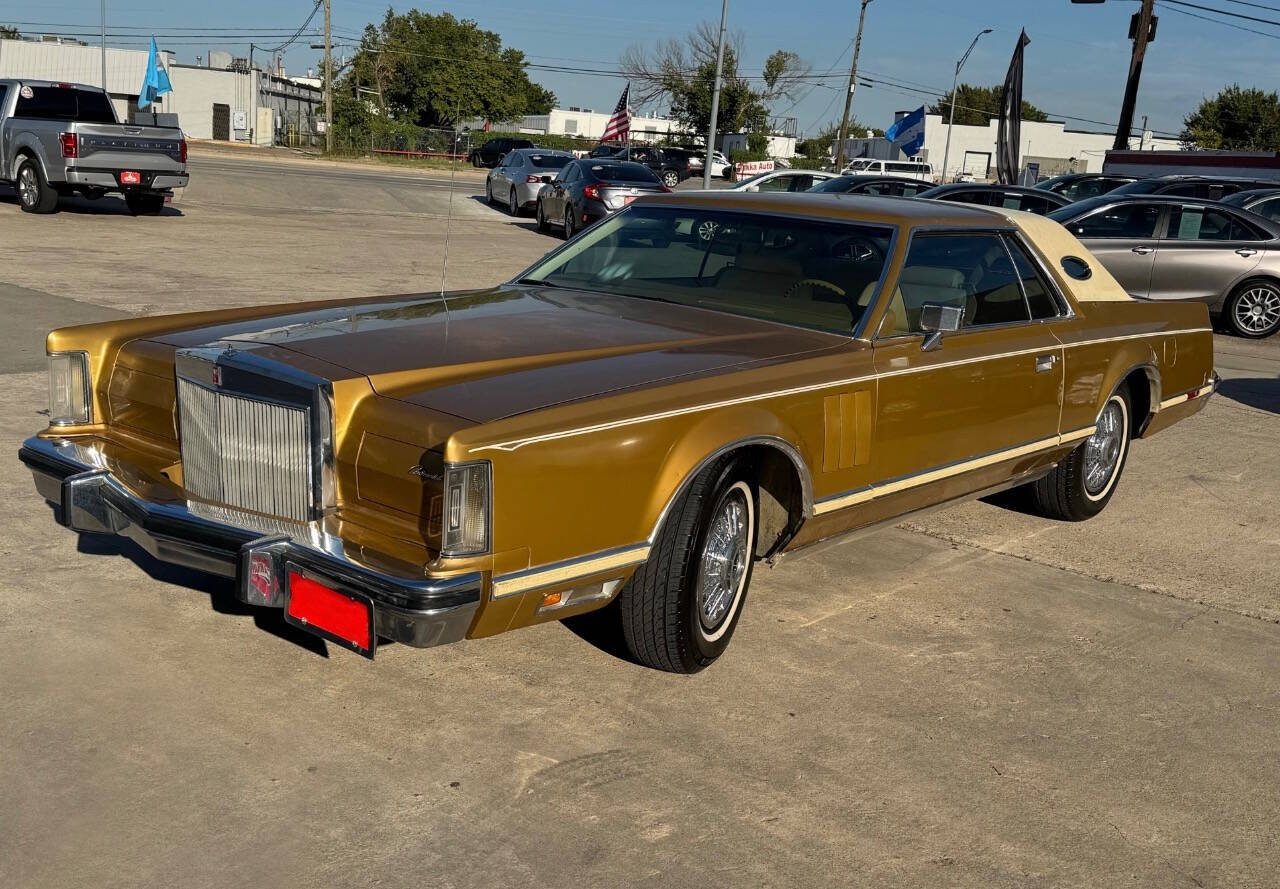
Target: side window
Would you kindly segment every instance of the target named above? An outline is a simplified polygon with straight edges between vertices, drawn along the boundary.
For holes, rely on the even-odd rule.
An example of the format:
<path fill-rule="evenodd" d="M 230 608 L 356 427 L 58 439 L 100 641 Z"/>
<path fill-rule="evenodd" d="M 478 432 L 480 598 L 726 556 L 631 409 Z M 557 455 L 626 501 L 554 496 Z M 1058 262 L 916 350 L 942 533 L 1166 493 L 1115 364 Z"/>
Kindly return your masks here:
<path fill-rule="evenodd" d="M 1048 199 L 1033 195 L 1023 195 L 1020 204 L 1020 209 L 1037 214 L 1043 215 L 1057 208 L 1057 204 L 1052 202 Z"/>
<path fill-rule="evenodd" d="M 1125 204 L 1106 209 L 1067 224 L 1070 232 L 1080 238 L 1106 238 L 1143 239 L 1153 237 L 1162 207 L 1152 204 Z"/>
<path fill-rule="evenodd" d="M 907 197 L 911 197 L 917 195 L 921 192 L 930 188 L 934 187 L 932 183 L 922 181 L 918 184 L 902 184 L 898 193 L 902 196 Z"/>
<path fill-rule="evenodd" d="M 1033 319 L 1038 320 L 1054 318 L 1064 314 L 1058 302 L 1035 263 L 1031 260 L 1022 244 L 1015 237 L 1006 237 L 1005 242 L 1013 259 L 1014 265 L 1021 282 Z"/>
<path fill-rule="evenodd" d="M 1260 240 L 1259 233 L 1229 214 L 1211 208 L 1186 206 L 1171 208 L 1167 238 L 1178 240 L 1220 241 L 1241 240 Z"/>
<path fill-rule="evenodd" d="M 790 184 L 788 190 L 792 192 L 799 192 L 808 190 L 814 184 L 812 175 L 797 175 L 790 178 Z"/>
<path fill-rule="evenodd" d="M 990 205 L 990 199 L 993 195 L 981 191 L 963 190 L 944 195 L 940 199 L 956 202 L 985 205 Z"/>
<path fill-rule="evenodd" d="M 788 190 L 792 177 L 786 176 L 777 176 L 759 183 L 758 190 L 762 192 L 782 192 Z"/>
<path fill-rule="evenodd" d="M 966 328 L 1030 320 L 1019 279 L 1000 235 L 991 234 L 919 234 L 913 238 L 881 329 L 883 336 L 920 333 L 919 319 L 922 307 L 928 303 L 962 308 L 962 326 Z"/>
<path fill-rule="evenodd" d="M 1253 206 L 1250 210 L 1253 212 L 1273 220 L 1280 220 L 1280 197 L 1276 197 L 1262 202 Z"/>
<path fill-rule="evenodd" d="M 1183 197 L 1205 197 L 1204 190 L 1202 186 L 1195 183 L 1184 183 L 1186 184 L 1176 185 L 1163 189 L 1158 193 L 1169 195 Z"/>

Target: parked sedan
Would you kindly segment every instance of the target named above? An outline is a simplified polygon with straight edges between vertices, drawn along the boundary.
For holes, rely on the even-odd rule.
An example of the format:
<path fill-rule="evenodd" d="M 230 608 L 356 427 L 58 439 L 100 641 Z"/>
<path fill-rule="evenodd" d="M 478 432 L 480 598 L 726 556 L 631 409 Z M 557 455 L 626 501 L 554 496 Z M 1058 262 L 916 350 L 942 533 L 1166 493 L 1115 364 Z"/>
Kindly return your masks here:
<path fill-rule="evenodd" d="M 518 149 L 510 152 L 503 158 L 500 164 L 489 172 L 486 183 L 486 201 L 491 204 L 502 199 L 505 203 L 512 216 L 519 216 L 525 209 L 534 205 L 543 185 L 553 179 L 557 173 L 576 158 L 568 152 L 548 151 L 537 149 Z"/>
<path fill-rule="evenodd" d="M 919 193 L 917 197 L 936 200 L 983 205 L 1030 212 L 1043 215 L 1071 203 L 1068 199 L 1052 192 L 1019 186 L 954 183 L 935 187 Z"/>
<path fill-rule="evenodd" d="M 1138 180 L 1114 189 L 1109 195 L 1150 195 L 1157 194 L 1204 199 L 1216 201 L 1240 191 L 1275 186 L 1277 181 L 1246 178 L 1192 175 L 1169 175 Z"/>
<path fill-rule="evenodd" d="M 833 178 L 826 179 L 807 190 L 812 193 L 862 194 L 896 197 L 912 197 L 934 187 L 932 183 L 913 178 L 885 176 L 879 177 L 860 175 L 843 175 Z"/>
<path fill-rule="evenodd" d="M 1049 215 L 1085 244 L 1130 294 L 1151 300 L 1204 302 L 1236 334 L 1251 338 L 1271 336 L 1280 325 L 1280 225 L 1257 215 L 1216 202 L 1160 195 L 1122 196 L 1113 194 L 1078 202 Z"/>
<path fill-rule="evenodd" d="M 660 193 L 670 191 L 649 168 L 639 163 L 612 159 L 588 158 L 569 162 L 551 183 L 544 185 L 537 198 L 535 214 L 539 231 L 547 231 L 552 224 L 561 226 L 565 239 L 569 239 L 580 229 L 621 209 L 643 194 Z"/>
<path fill-rule="evenodd" d="M 835 174 L 818 170 L 796 169 L 776 169 L 746 179 L 727 189 L 728 191 L 743 192 L 804 192 L 810 190 L 816 184 L 835 178 Z"/>
<path fill-rule="evenodd" d="M 1034 188 L 1059 194 L 1071 201 L 1081 200 L 1107 193 L 1121 186 L 1137 181 L 1137 177 L 1115 174 L 1093 173 L 1068 173 L 1037 183 Z"/>
<path fill-rule="evenodd" d="M 730 178 L 732 168 L 732 164 L 722 152 L 716 151 L 712 153 L 712 178 Z M 691 166 L 696 175 L 703 171 L 705 164 L 705 151 L 697 150 L 691 160 Z"/>
<path fill-rule="evenodd" d="M 1273 221 L 1280 221 L 1280 187 L 1254 189 L 1237 192 L 1222 199 L 1221 203 L 1230 206 L 1241 208 L 1265 217 Z"/>

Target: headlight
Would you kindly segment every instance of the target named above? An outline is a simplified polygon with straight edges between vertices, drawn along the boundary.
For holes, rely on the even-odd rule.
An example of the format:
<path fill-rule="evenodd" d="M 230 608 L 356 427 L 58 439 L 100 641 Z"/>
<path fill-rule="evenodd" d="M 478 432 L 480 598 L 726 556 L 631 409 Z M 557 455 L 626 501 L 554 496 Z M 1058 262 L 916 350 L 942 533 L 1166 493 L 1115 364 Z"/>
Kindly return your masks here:
<path fill-rule="evenodd" d="M 449 556 L 477 555 L 489 551 L 491 467 L 487 460 L 471 463 L 446 465 L 444 480 L 445 505 L 443 527 L 442 555 Z"/>
<path fill-rule="evenodd" d="M 49 355 L 49 373 L 50 393 L 49 408 L 50 426 L 81 425 L 91 422 L 92 416 L 89 387 L 88 356 L 86 352 L 73 352 L 53 353 Z"/>

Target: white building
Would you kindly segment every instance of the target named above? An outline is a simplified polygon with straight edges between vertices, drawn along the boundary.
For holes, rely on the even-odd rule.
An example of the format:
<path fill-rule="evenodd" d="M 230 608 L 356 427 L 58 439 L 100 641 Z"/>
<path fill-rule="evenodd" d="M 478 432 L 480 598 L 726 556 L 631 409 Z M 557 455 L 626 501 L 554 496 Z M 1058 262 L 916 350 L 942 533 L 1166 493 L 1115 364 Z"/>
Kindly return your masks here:
<path fill-rule="evenodd" d="M 790 159 L 795 157 L 797 139 L 793 136 L 787 135 L 769 134 L 766 151 L 770 158 Z M 722 135 L 718 140 L 720 149 L 728 157 L 732 151 L 738 150 L 745 151 L 748 146 L 748 133 L 730 133 Z"/>
<path fill-rule="evenodd" d="M 512 124 L 493 124 L 493 129 L 512 130 L 531 135 L 577 136 L 598 141 L 604 132 L 612 113 L 572 107 L 567 109 L 554 109 L 547 115 L 530 115 L 519 119 Z M 634 141 L 655 142 L 672 137 L 689 136 L 690 132 L 676 121 L 664 118 L 633 116 L 631 122 L 631 136 Z M 468 124 L 473 130 L 484 126 L 484 120 L 472 120 Z"/>
<path fill-rule="evenodd" d="M 1019 159 L 1024 169 L 1032 169 L 1042 178 L 1069 172 L 1101 172 L 1106 153 L 1113 146 L 1114 134 L 1073 130 L 1056 121 L 1036 122 L 1024 120 L 1021 124 Z M 943 155 L 947 156 L 945 179 L 950 181 L 963 173 L 980 181 L 995 179 L 998 120 L 993 118 L 986 126 L 954 125 L 948 155 L 947 150 L 947 119 L 941 115 L 925 114 L 924 146 L 918 158 L 932 163 L 936 175 L 943 176 Z M 880 157 L 886 159 L 897 159 L 902 156 L 881 138 L 848 140 L 846 157 Z M 1179 150 L 1179 140 L 1157 137 L 1149 131 L 1129 141 L 1132 150 Z"/>
<path fill-rule="evenodd" d="M 316 111 L 322 107 L 322 90 L 264 71 L 176 64 L 172 53 L 161 52 L 173 89 L 159 99 L 154 111 L 178 115 L 179 124 L 189 138 L 246 141 L 252 136 L 257 144 L 310 142 L 317 132 Z M 102 56 L 100 47 L 40 41 L 0 40 L 0 77 L 102 85 Z M 133 120 L 148 56 L 147 50 L 106 48 L 106 86 L 121 121 Z"/>

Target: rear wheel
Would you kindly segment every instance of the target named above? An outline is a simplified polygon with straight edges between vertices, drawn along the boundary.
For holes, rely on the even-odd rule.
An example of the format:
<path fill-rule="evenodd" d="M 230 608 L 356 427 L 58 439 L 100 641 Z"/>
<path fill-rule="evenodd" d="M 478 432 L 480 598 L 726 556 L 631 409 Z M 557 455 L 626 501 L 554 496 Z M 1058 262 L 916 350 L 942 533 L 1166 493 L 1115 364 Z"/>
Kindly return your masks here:
<path fill-rule="evenodd" d="M 135 215 L 157 215 L 164 209 L 164 195 L 160 194 L 140 192 L 126 192 L 125 201 L 130 211 Z"/>
<path fill-rule="evenodd" d="M 25 212 L 39 214 L 50 214 L 57 208 L 58 194 L 45 179 L 36 161 L 28 157 L 20 163 L 16 179 L 16 187 L 21 209 Z"/>
<path fill-rule="evenodd" d="M 662 525 L 648 560 L 637 570 L 616 599 L 624 639 L 631 655 L 643 665 L 676 673 L 694 673 L 713 663 L 726 649 L 740 617 L 750 581 L 758 530 L 756 521 L 758 498 L 756 485 L 745 464 L 731 457 L 723 458 L 698 475 L 676 501 Z"/>
<path fill-rule="evenodd" d="M 1095 432 L 1065 458 L 1047 475 L 1030 486 L 1037 509 L 1046 516 L 1068 521 L 1081 521 L 1092 517 L 1102 511 L 1110 500 L 1126 462 L 1132 428 L 1131 403 L 1127 389 L 1123 384 L 1107 401 L 1097 419 Z"/>
<path fill-rule="evenodd" d="M 575 212 L 571 204 L 565 210 L 563 225 L 563 235 L 565 240 L 571 239 L 575 233 Z"/>
<path fill-rule="evenodd" d="M 536 202 L 535 212 L 536 226 L 537 230 L 544 233 L 548 231 L 549 227 L 545 214 L 544 206 L 540 197 Z"/>
<path fill-rule="evenodd" d="M 1280 327 L 1280 288 L 1268 281 L 1254 280 L 1243 283 L 1227 301 L 1225 314 L 1230 330 L 1240 336 L 1250 338 L 1263 338 L 1274 334 Z"/>
<path fill-rule="evenodd" d="M 508 198 L 508 211 L 511 216 L 518 217 L 521 213 L 521 209 L 516 189 L 512 186 Z"/>
<path fill-rule="evenodd" d="M 485 193 L 486 203 L 490 205 L 494 204 L 494 198 L 492 190 L 492 181 L 487 179 Z"/>
<path fill-rule="evenodd" d="M 675 171 L 669 170 L 662 173 L 662 181 L 665 187 L 673 189 L 679 185 L 680 181 L 679 174 Z"/>

